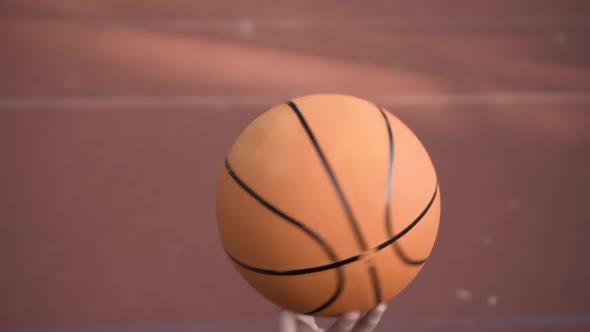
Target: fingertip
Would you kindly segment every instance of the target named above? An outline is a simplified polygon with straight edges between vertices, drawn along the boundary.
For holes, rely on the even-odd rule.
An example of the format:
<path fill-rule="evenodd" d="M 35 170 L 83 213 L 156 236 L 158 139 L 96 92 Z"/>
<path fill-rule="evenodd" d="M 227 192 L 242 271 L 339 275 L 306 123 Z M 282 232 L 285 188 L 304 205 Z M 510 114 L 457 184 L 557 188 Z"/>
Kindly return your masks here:
<path fill-rule="evenodd" d="M 349 312 L 345 314 L 345 318 L 348 320 L 355 321 L 359 319 L 360 317 L 360 312 L 354 311 L 353 312 Z"/>
<path fill-rule="evenodd" d="M 287 310 L 281 310 L 279 313 L 279 331 L 282 332 L 296 332 L 296 320 L 294 315 L 291 311 Z"/>
<path fill-rule="evenodd" d="M 286 310 L 282 309 L 284 310 L 280 310 L 279 315 L 280 322 L 281 321 L 283 322 L 288 321 L 293 321 L 296 319 L 292 311 Z"/>

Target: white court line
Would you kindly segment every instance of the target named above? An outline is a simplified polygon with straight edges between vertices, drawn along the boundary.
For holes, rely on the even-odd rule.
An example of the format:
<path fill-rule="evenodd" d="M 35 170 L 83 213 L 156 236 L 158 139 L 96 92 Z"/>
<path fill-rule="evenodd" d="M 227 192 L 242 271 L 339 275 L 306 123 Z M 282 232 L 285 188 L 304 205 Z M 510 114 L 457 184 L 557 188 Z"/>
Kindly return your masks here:
<path fill-rule="evenodd" d="M 300 94 L 266 96 L 254 95 L 241 96 L 237 95 L 219 96 L 192 95 L 174 96 L 144 96 L 138 95 L 116 96 L 79 97 L 75 96 L 49 97 L 10 97 L 0 98 L 0 111 L 19 111 L 49 109 L 64 110 L 148 109 L 189 108 L 226 109 L 248 106 L 267 108 L 287 100 L 295 96 L 304 95 Z M 562 105 L 581 104 L 590 104 L 590 92 L 562 92 L 556 93 L 535 92 L 531 93 L 474 93 L 440 94 L 392 95 L 368 96 L 362 97 L 384 106 L 405 106 L 414 107 L 418 106 L 503 105 L 537 105 L 558 104 Z"/>
<path fill-rule="evenodd" d="M 538 25 L 557 24 L 590 25 L 590 16 L 586 15 L 572 16 L 506 16 L 502 17 L 484 16 L 432 16 L 424 15 L 420 16 L 403 17 L 399 16 L 387 17 L 361 17 L 339 18 L 302 18 L 298 17 L 268 18 L 245 17 L 239 18 L 217 19 L 204 18 L 186 19 L 181 18 L 167 19 L 148 19 L 132 18 L 128 20 L 119 20 L 123 22 L 175 23 L 188 25 L 217 26 L 225 26 L 234 25 L 246 21 L 256 25 L 272 27 L 330 26 L 347 25 L 412 25 L 416 24 L 439 25 L 476 25 L 480 26 L 493 25 Z"/>
<path fill-rule="evenodd" d="M 104 22 L 161 24 L 182 26 L 223 27 L 235 26 L 247 22 L 258 26 L 275 27 L 295 27 L 361 25 L 401 26 L 410 25 L 452 25 L 494 26 L 507 25 L 522 26 L 556 24 L 590 26 L 590 16 L 582 14 L 574 16 L 496 16 L 458 15 L 448 16 L 426 15 L 379 17 L 372 16 L 356 17 L 307 18 L 303 17 L 280 17 L 274 18 L 252 17 L 220 18 L 152 18 L 130 17 L 115 18 L 98 16 L 99 17 L 86 16 L 82 17 L 70 16 L 62 17 L 68 19 L 83 19 L 87 21 Z M 27 18 L 15 15 L 7 19 Z M 47 16 L 46 19 L 63 18 Z"/>
<path fill-rule="evenodd" d="M 590 27 L 590 16 L 583 15 L 577 16 L 531 17 L 524 16 L 502 17 L 466 16 L 440 17 L 423 15 L 425 16 L 401 17 L 328 18 L 321 19 L 289 17 L 281 18 L 251 18 L 213 19 L 202 18 L 188 19 L 184 18 L 166 19 L 145 19 L 137 18 L 121 19 L 99 18 L 86 18 L 98 22 L 123 26 L 138 25 L 143 25 L 189 31 L 230 31 L 242 29 L 246 26 L 253 29 L 264 29 L 287 31 L 327 28 L 349 29 L 368 28 L 391 29 L 413 27 L 424 27 L 471 28 L 478 27 L 506 29 L 511 28 L 526 28 L 556 26 L 581 27 Z"/>
<path fill-rule="evenodd" d="M 265 18 L 250 17 L 232 18 L 144 18 L 137 17 L 119 18 L 85 16 L 81 17 L 64 17 L 46 16 L 45 19 L 54 19 L 81 20 L 101 24 L 124 26 L 144 26 L 182 31 L 203 32 L 228 32 L 235 31 L 239 32 L 245 29 L 282 31 L 284 32 L 317 29 L 389 29 L 418 27 L 441 28 L 491 28 L 496 29 L 529 28 L 547 28 L 552 27 L 557 29 L 571 27 L 590 28 L 590 16 L 586 15 L 570 16 L 503 16 L 499 17 L 489 16 L 450 16 L 420 15 L 408 17 L 397 16 L 387 17 L 357 17 L 335 18 L 305 18 L 299 17 Z M 17 20 L 27 17 L 12 16 L 4 19 L 11 20 Z M 36 17 L 37 20 L 45 17 Z"/>

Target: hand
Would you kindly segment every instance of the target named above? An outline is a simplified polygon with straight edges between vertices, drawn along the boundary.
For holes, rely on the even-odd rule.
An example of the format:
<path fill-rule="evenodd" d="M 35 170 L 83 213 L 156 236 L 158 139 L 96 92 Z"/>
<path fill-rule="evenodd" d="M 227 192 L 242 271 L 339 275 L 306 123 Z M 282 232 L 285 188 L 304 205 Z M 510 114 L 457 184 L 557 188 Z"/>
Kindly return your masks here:
<path fill-rule="evenodd" d="M 318 327 L 313 317 L 309 316 L 296 314 L 286 310 L 281 311 L 279 315 L 279 332 L 373 332 L 380 321 L 383 314 L 386 308 L 386 304 L 381 304 L 363 315 L 357 312 L 346 313 L 337 319 L 332 326 L 327 329 L 322 329 Z"/>

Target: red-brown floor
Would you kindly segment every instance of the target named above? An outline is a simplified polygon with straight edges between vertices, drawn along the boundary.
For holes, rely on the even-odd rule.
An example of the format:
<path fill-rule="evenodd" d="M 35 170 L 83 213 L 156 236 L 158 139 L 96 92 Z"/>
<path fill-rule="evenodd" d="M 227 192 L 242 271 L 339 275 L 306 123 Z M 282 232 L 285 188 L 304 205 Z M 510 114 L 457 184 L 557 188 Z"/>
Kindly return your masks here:
<path fill-rule="evenodd" d="M 423 141 L 437 166 L 443 197 L 441 228 L 434 252 L 420 276 L 390 305 L 380 331 L 519 331 L 582 331 L 590 329 L 590 268 L 588 264 L 590 221 L 586 211 L 590 192 L 590 42 L 590 6 L 583 1 L 365 1 L 294 1 L 288 6 L 272 1 L 82 1 L 44 1 L 2 0 L 0 8 L 0 200 L 0 331 L 55 332 L 118 331 L 275 331 L 276 308 L 264 300 L 243 281 L 224 255 L 217 237 L 214 214 L 215 181 L 227 149 L 246 124 L 269 107 L 288 98 L 314 92 L 341 92 L 369 98 L 385 106 L 409 125 Z"/>

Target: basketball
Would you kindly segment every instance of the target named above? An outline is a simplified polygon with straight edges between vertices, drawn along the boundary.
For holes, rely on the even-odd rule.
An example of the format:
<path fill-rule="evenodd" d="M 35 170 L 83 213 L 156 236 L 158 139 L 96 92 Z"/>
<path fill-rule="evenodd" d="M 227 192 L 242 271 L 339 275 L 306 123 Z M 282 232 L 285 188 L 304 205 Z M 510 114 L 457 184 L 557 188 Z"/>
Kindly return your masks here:
<path fill-rule="evenodd" d="M 334 317 L 350 311 L 366 311 L 395 297 L 411 283 L 422 269 L 434 246 L 439 226 L 441 203 L 436 171 L 428 152 L 413 131 L 389 111 L 367 100 L 348 95 L 316 94 L 296 98 L 271 108 L 254 119 L 239 135 L 227 153 L 217 182 L 216 203 L 217 226 L 221 243 L 230 261 L 245 281 L 266 299 L 279 307 L 299 313 L 322 317 Z"/>

